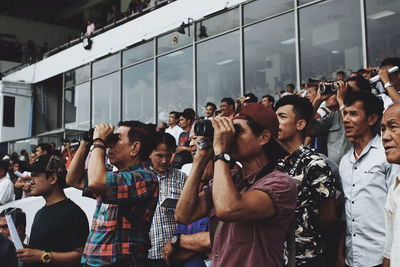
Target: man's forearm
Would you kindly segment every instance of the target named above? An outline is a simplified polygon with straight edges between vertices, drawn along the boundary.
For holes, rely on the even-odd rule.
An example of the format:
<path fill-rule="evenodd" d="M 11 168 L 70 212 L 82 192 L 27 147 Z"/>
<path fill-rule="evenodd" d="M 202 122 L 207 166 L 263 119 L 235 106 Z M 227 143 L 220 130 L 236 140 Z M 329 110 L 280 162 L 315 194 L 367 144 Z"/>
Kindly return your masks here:
<path fill-rule="evenodd" d="M 105 153 L 105 149 L 100 147 L 96 147 L 98 148 L 93 149 L 89 160 L 88 173 L 88 185 L 92 192 L 98 195 L 104 196 L 105 192 L 106 178 Z M 103 145 L 102 143 L 97 145 Z"/>
<path fill-rule="evenodd" d="M 51 252 L 52 259 L 51 262 L 52 264 L 66 266 L 80 266 L 80 261 L 82 254 L 82 252 L 76 251 L 70 251 L 68 252 Z M 80 248 L 81 251 L 83 251 L 83 248 Z"/>
<path fill-rule="evenodd" d="M 74 157 L 73 158 L 69 167 L 66 179 L 67 184 L 74 187 L 82 190 L 84 186 L 84 182 L 83 180 L 85 172 L 85 162 L 88 155 L 89 151 L 87 147 L 87 142 L 83 141 L 81 141 L 80 145 Z"/>
<path fill-rule="evenodd" d="M 185 235 L 181 234 L 180 239 L 179 246 L 187 250 L 199 252 L 207 252 L 211 250 L 210 233 L 208 232 L 200 232 L 198 233 Z"/>

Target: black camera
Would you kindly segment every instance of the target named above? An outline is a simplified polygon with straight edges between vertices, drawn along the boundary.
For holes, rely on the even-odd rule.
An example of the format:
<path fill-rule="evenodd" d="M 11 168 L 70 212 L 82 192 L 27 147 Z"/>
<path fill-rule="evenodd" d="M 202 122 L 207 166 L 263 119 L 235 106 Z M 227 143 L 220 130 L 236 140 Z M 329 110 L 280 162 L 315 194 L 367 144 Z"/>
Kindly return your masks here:
<path fill-rule="evenodd" d="M 194 128 L 194 132 L 196 136 L 201 136 L 208 137 L 212 138 L 214 134 L 214 130 L 212 124 L 210 120 L 199 120 L 195 123 Z"/>
<path fill-rule="evenodd" d="M 339 84 L 336 82 L 325 82 L 320 84 L 319 89 L 320 93 L 325 95 L 330 94 L 335 94 L 339 87 Z"/>
<path fill-rule="evenodd" d="M 119 138 L 118 134 L 114 133 L 113 133 L 105 140 L 104 141 L 106 142 L 107 146 L 109 146 L 113 145 L 117 142 Z M 92 128 L 83 134 L 83 140 L 87 141 L 87 142 L 91 143 L 93 142 L 93 138 L 94 128 Z"/>

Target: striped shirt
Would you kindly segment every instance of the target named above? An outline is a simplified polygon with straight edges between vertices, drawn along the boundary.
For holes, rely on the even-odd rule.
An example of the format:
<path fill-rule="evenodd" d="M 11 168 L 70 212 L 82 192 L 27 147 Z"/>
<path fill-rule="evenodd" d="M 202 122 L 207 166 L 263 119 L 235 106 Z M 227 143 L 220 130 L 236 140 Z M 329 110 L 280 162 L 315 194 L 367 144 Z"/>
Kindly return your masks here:
<path fill-rule="evenodd" d="M 127 260 L 131 257 L 138 259 L 146 259 L 150 247 L 149 232 L 158 197 L 158 181 L 153 172 L 143 169 L 143 165 L 139 164 L 120 172 L 107 172 L 106 183 L 106 193 L 104 198 L 97 197 L 97 205 L 92 222 L 91 231 L 88 237 L 84 251 L 82 256 L 81 263 L 90 266 L 100 266 L 109 265 L 122 260 Z"/>
<path fill-rule="evenodd" d="M 159 181 L 159 197 L 150 232 L 150 238 L 152 246 L 149 252 L 149 259 L 162 259 L 162 250 L 166 243 L 175 233 L 177 228 L 177 224 L 174 218 L 174 209 L 163 207 L 160 205 L 166 198 L 179 199 L 182 190 L 187 177 L 187 175 L 175 168 L 169 168 L 165 175 L 156 174 Z"/>

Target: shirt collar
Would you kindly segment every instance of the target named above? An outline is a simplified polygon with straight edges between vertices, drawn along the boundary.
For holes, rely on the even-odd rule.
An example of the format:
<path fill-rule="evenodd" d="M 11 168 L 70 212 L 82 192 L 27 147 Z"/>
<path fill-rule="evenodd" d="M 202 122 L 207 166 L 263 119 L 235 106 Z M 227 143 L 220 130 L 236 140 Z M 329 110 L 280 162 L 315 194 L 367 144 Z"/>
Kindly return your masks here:
<path fill-rule="evenodd" d="M 364 148 L 359 156 L 358 160 L 362 158 L 364 155 L 368 153 L 371 148 L 378 148 L 381 144 L 381 139 L 379 135 L 377 133 L 369 142 Z M 354 149 L 355 151 L 354 145 L 353 145 L 351 157 L 350 158 L 352 162 L 354 162 L 356 161 L 354 157 Z"/>
<path fill-rule="evenodd" d="M 248 177 L 242 178 L 240 179 L 239 184 L 242 188 L 242 186 L 251 185 L 255 183 L 256 181 L 272 172 L 275 168 L 276 167 L 276 163 L 274 161 L 273 163 L 269 163 L 265 165 L 262 169 L 257 172 L 247 176 Z M 238 170 L 240 176 L 241 174 L 240 169 L 239 171 Z"/>
<path fill-rule="evenodd" d="M 143 163 L 140 163 L 130 166 L 127 168 L 119 172 L 123 172 L 134 171 L 138 169 L 142 169 L 144 168 L 142 164 Z"/>
<path fill-rule="evenodd" d="M 167 177 L 171 174 L 172 174 L 173 170 L 171 167 L 168 167 L 166 171 L 165 170 L 165 174 L 161 174 L 154 170 L 155 169 L 151 166 L 149 166 L 149 169 L 155 173 L 159 179 L 163 179 Z"/>

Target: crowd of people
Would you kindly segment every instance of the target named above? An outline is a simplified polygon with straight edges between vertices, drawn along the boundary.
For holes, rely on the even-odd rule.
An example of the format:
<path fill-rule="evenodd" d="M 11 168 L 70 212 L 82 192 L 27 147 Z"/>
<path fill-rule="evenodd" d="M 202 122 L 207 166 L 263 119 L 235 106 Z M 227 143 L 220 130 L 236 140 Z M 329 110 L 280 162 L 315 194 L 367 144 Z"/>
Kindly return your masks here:
<path fill-rule="evenodd" d="M 308 80 L 298 91 L 290 84 L 277 100 L 269 94 L 259 98 L 250 92 L 236 100 L 229 97 L 221 99 L 219 106 L 210 102 L 206 103 L 203 117 L 198 117 L 193 108 L 170 112 L 168 122 L 158 126 L 137 121 L 119 122 L 118 127 L 108 124 L 98 124 L 80 141 L 71 141 L 59 152 L 51 144 L 39 144 L 31 155 L 25 152 L 4 157 L 0 165 L 0 205 L 17 198 L 42 195 L 46 203 L 35 215 L 28 243 L 25 232 L 26 218 L 22 209 L 8 208 L 0 213 L 0 231 L 1 252 L 0 259 L 12 266 L 72 266 L 76 265 L 91 266 L 274 266 L 335 267 L 400 266 L 399 246 L 400 214 L 399 206 L 400 122 L 400 71 L 388 72 L 391 67 L 400 66 L 400 58 L 386 58 L 378 68 L 365 69 L 349 74 L 339 71 L 335 81 Z M 96 199 L 97 203 L 90 228 L 83 210 L 66 197 L 63 190 L 67 185 L 82 190 L 82 196 Z M 24 247 L 15 249 L 10 237 L 6 215 L 13 219 Z M 380 75 L 376 84 L 368 81 L 375 75 Z"/>

